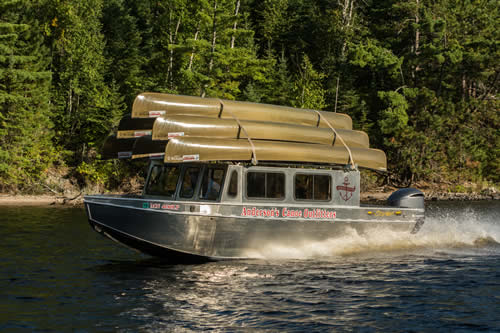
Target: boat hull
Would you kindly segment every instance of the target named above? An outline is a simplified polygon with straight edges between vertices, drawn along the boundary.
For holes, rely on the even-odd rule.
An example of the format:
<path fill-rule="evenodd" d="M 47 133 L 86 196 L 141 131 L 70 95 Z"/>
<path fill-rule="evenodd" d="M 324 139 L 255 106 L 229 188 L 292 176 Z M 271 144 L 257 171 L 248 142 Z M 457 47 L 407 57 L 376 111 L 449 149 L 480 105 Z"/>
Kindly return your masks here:
<path fill-rule="evenodd" d="M 85 199 L 86 209 L 90 223 L 94 229 L 105 236 L 143 253 L 177 262 L 193 262 L 217 260 L 251 258 L 250 254 L 269 244 L 280 244 L 290 246 L 305 241 L 320 241 L 343 234 L 350 228 L 354 229 L 359 233 L 368 233 L 381 228 L 410 233 L 423 222 L 423 210 L 374 207 L 311 207 L 285 206 L 267 205 L 258 206 L 188 203 L 140 198 L 133 199 L 120 197 L 92 196 Z"/>

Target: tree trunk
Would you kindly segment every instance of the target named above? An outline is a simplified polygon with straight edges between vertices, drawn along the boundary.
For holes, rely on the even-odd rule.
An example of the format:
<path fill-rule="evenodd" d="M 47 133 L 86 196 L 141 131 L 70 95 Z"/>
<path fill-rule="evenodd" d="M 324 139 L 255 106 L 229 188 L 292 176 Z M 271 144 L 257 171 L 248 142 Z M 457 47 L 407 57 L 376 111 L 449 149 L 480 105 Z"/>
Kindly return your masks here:
<path fill-rule="evenodd" d="M 72 112 L 72 92 L 71 83 L 70 86 L 68 93 L 68 116 L 71 116 Z"/>
<path fill-rule="evenodd" d="M 193 61 L 195 53 L 195 48 L 193 45 L 192 54 L 191 52 L 188 68 L 188 70 L 191 70 L 192 68 Z M 197 29 L 195 33 L 194 40 L 195 41 L 197 41 L 200 30 L 200 23 L 198 23 Z"/>
<path fill-rule="evenodd" d="M 420 53 L 419 47 L 420 41 L 420 31 L 418 25 L 420 21 L 419 14 L 419 0 L 415 0 L 416 7 L 415 14 L 415 20 L 416 26 L 414 48 L 414 53 L 417 57 Z M 419 65 L 417 64 L 416 64 L 413 71 L 412 76 L 415 81 L 416 79 L 416 72 L 417 72 L 421 69 Z"/>
<path fill-rule="evenodd" d="M 214 63 L 214 55 L 216 46 L 217 32 L 217 0 L 214 0 L 213 15 L 212 43 L 211 48 L 211 52 L 208 71 L 210 75 L 212 71 Z M 201 93 L 201 97 L 204 98 L 206 95 L 206 85 L 203 85 Z"/>
<path fill-rule="evenodd" d="M 344 0 L 343 8 L 342 12 L 343 18 L 342 16 L 343 23 L 342 30 L 346 33 L 348 32 L 352 25 L 355 0 Z M 339 89 L 340 79 L 340 71 L 337 78 L 336 89 L 335 104 L 334 111 L 337 112 L 337 106 Z M 344 61 L 344 59 L 347 43 L 347 36 L 345 36 L 344 39 L 341 51 L 341 61 Z"/>
<path fill-rule="evenodd" d="M 337 78 L 336 90 L 335 103 L 334 111 L 336 114 L 337 110 L 338 94 L 339 88 L 340 74 Z"/>
<path fill-rule="evenodd" d="M 173 64 L 174 52 L 172 47 L 170 47 L 170 53 L 169 66 L 167 76 L 167 80 L 169 81 L 170 85 L 170 89 L 173 89 Z M 181 22 L 181 18 L 178 18 L 175 30 L 173 34 L 171 32 L 169 35 L 169 41 L 171 45 L 175 44 L 178 32 Z"/>
<path fill-rule="evenodd" d="M 217 30 L 217 26 L 216 22 L 217 16 L 217 0 L 214 0 L 213 29 L 211 52 L 211 55 L 209 65 L 209 72 L 211 72 L 213 67 L 214 57 L 215 50 L 216 46 Z"/>
<path fill-rule="evenodd" d="M 418 26 L 420 20 L 419 19 L 419 0 L 416 0 L 416 1 L 415 22 L 417 27 L 415 33 L 415 53 L 417 56 L 420 52 L 419 50 L 419 46 L 420 32 Z"/>
<path fill-rule="evenodd" d="M 240 0 L 237 0 L 236 4 L 235 13 L 234 12 L 235 19 L 233 27 L 233 34 L 231 38 L 231 43 L 230 48 L 232 49 L 234 48 L 235 38 L 235 34 L 237 26 L 237 17 L 239 12 L 240 4 Z"/>

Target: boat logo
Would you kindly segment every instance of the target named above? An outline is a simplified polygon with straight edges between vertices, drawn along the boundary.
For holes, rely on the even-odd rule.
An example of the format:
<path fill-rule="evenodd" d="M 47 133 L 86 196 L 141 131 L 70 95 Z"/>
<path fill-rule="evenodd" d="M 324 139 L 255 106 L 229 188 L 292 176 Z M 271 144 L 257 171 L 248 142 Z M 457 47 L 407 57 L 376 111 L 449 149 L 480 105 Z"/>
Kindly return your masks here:
<path fill-rule="evenodd" d="M 348 177 L 347 176 L 344 178 L 344 182 L 342 185 L 336 186 L 336 190 L 337 189 L 339 193 L 341 198 L 345 201 L 347 201 L 352 198 L 353 194 L 354 191 L 355 193 L 356 187 L 357 186 L 351 187 L 347 186 L 350 185 Z"/>

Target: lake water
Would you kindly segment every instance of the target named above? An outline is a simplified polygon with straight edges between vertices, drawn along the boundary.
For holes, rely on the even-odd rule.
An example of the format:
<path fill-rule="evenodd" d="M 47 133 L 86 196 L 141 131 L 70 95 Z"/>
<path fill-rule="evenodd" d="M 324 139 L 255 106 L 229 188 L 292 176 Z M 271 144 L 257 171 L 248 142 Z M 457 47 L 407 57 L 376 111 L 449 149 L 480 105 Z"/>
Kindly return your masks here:
<path fill-rule="evenodd" d="M 217 331 L 360 331 L 364 332 L 413 331 L 451 332 L 500 331 L 500 202 L 491 202 L 454 202 L 430 203 L 425 225 L 418 235 L 390 233 L 373 234 L 362 237 L 352 233 L 320 243 L 299 244 L 295 247 L 269 246 L 254 254 L 262 258 L 256 260 L 221 262 L 196 265 L 168 265 L 134 252 L 100 236 L 88 226 L 83 208 L 0 207 L 0 332 L 58 331 L 98 332 L 175 331 L 181 332 L 213 329 Z"/>

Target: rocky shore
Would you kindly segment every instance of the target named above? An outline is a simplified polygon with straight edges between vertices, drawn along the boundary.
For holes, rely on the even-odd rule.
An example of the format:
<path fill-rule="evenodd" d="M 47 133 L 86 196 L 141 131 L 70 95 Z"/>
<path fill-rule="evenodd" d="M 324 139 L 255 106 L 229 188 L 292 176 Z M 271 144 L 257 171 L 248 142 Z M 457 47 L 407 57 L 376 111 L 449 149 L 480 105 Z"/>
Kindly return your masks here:
<path fill-rule="evenodd" d="M 83 205 L 83 196 L 81 193 L 69 196 L 43 195 L 22 195 L 0 194 L 0 206 L 44 206 L 77 207 Z M 480 192 L 462 193 L 435 191 L 429 190 L 424 192 L 426 201 L 464 201 L 487 200 L 500 200 L 500 192 L 493 188 L 489 188 Z M 361 193 L 361 200 L 365 202 L 372 202 L 383 203 L 395 189 L 382 188 Z"/>
<path fill-rule="evenodd" d="M 64 197 L 53 195 L 20 195 L 0 194 L 0 206 L 51 206 L 68 207 L 83 206 L 83 196 L 78 196 L 77 198 L 71 197 Z"/>
<path fill-rule="evenodd" d="M 493 188 L 478 192 L 469 193 L 465 193 L 443 192 L 431 192 L 425 193 L 426 200 L 438 201 L 449 200 L 459 201 L 480 200 L 500 200 L 500 193 Z"/>
<path fill-rule="evenodd" d="M 489 200 L 500 200 L 500 193 L 496 188 L 492 187 L 487 188 L 480 191 L 456 192 L 443 190 L 441 189 L 429 187 L 423 189 L 418 186 L 414 187 L 421 189 L 425 196 L 425 201 L 466 201 Z M 361 193 L 361 200 L 367 202 L 373 201 L 376 202 L 381 202 L 386 200 L 392 192 L 396 191 L 397 188 L 389 186 L 383 186 L 385 187 L 371 188 Z"/>

